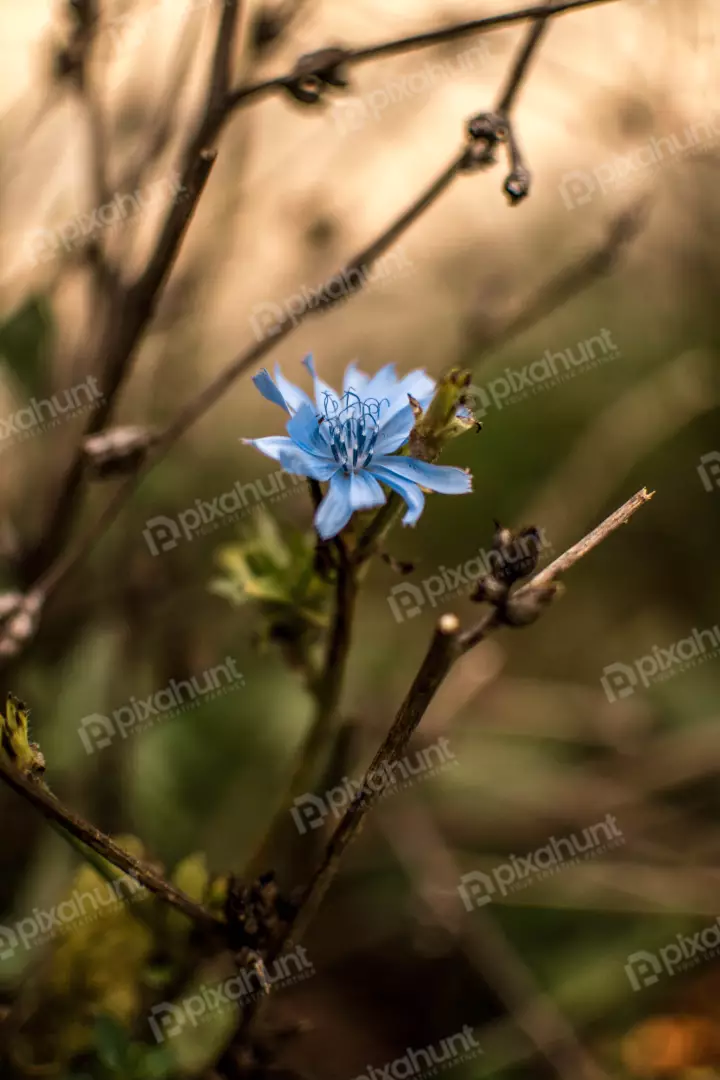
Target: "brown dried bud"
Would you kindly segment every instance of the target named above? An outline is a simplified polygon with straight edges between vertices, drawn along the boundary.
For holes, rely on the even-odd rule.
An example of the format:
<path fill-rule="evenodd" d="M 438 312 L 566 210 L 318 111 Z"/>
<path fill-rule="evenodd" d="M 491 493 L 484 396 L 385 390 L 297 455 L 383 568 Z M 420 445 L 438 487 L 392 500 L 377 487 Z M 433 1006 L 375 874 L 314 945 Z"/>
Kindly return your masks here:
<path fill-rule="evenodd" d="M 558 593 L 561 587 L 559 583 L 551 582 L 551 584 L 533 587 L 528 586 L 519 591 L 516 595 L 511 596 L 502 609 L 502 617 L 506 625 L 514 627 L 528 626 L 534 622 Z"/>
<path fill-rule="evenodd" d="M 515 205 L 527 197 L 530 191 L 531 175 L 528 169 L 518 165 L 507 177 L 504 184 L 504 190 L 507 195 L 511 205 Z"/>
<path fill-rule="evenodd" d="M 328 47 L 299 57 L 291 74 L 284 84 L 286 90 L 297 100 L 304 104 L 315 104 L 321 102 L 326 90 L 330 87 L 344 89 L 350 84 L 345 63 L 349 53 L 341 47 Z"/>

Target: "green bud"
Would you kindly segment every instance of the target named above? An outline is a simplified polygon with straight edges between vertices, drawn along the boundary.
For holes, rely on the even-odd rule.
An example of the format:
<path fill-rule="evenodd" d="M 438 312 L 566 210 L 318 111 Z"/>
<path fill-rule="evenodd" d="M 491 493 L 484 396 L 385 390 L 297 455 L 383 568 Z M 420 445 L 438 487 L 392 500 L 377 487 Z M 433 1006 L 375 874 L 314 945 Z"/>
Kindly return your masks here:
<path fill-rule="evenodd" d="M 464 406 L 471 381 L 471 372 L 454 367 L 438 383 L 433 398 L 423 413 L 417 402 L 410 401 L 416 412 L 416 423 L 410 438 L 410 454 L 427 461 L 433 461 L 438 457 L 445 444 L 454 438 L 471 430 L 479 430 L 481 425 L 471 417 L 458 416 L 458 411 Z"/>
<path fill-rule="evenodd" d="M 45 760 L 36 743 L 30 742 L 29 731 L 29 708 L 12 694 L 8 692 L 4 716 L 0 712 L 0 750 L 22 774 L 36 780 L 45 770 Z"/>

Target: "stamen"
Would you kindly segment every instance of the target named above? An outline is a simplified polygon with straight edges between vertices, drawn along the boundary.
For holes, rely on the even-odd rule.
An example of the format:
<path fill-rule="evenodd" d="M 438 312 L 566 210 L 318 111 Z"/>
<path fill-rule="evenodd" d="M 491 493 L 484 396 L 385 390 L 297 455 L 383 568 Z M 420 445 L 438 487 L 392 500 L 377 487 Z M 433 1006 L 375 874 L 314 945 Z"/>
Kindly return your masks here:
<path fill-rule="evenodd" d="M 331 451 L 338 462 L 351 469 L 364 466 L 369 459 L 379 433 L 381 406 L 390 404 L 389 399 L 364 399 L 350 387 L 339 399 L 328 391 L 323 392 L 323 413 L 318 416 L 318 422 L 327 424 Z"/>

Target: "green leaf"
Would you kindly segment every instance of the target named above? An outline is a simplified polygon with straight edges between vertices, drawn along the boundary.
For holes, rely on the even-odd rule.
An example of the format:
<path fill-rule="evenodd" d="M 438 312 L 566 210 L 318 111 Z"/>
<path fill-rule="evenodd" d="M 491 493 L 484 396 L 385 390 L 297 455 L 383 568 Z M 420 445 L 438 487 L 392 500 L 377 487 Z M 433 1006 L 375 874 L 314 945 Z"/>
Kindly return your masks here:
<path fill-rule="evenodd" d="M 129 1071 L 130 1046 L 128 1033 L 116 1019 L 106 1014 L 101 1014 L 96 1018 L 94 1028 L 94 1038 L 99 1060 L 109 1070 L 126 1075 Z"/>
<path fill-rule="evenodd" d="M 47 386 L 47 373 L 54 332 L 52 309 L 44 296 L 36 296 L 29 298 L 0 325 L 0 362 L 4 363 L 29 396 L 42 394 Z"/>

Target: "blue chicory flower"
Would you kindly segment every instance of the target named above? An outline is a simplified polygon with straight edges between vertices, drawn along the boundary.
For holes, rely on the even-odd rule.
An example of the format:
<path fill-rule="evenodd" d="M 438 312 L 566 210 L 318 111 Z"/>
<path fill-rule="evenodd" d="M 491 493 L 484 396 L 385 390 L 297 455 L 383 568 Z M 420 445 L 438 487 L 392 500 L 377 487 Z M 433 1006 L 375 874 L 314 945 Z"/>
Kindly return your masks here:
<path fill-rule="evenodd" d="M 291 416 L 286 426 L 287 435 L 243 440 L 279 462 L 286 471 L 330 484 L 315 516 L 315 526 L 322 540 L 333 538 L 343 529 L 354 512 L 381 506 L 387 499 L 380 482 L 400 494 L 408 506 L 402 523 L 414 526 L 424 509 L 424 489 L 447 494 L 461 494 L 471 491 L 471 476 L 459 468 L 435 465 L 411 457 L 393 454 L 407 442 L 416 419 L 407 396 L 411 395 L 423 408 L 431 401 L 436 383 L 420 369 L 398 379 L 391 363 L 370 378 L 351 364 L 345 372 L 342 395 L 337 393 L 317 376 L 311 355 L 302 361 L 314 379 L 315 402 L 303 391 L 287 380 L 276 365 L 274 381 L 265 369 L 252 379 L 263 397 L 282 407 Z"/>

